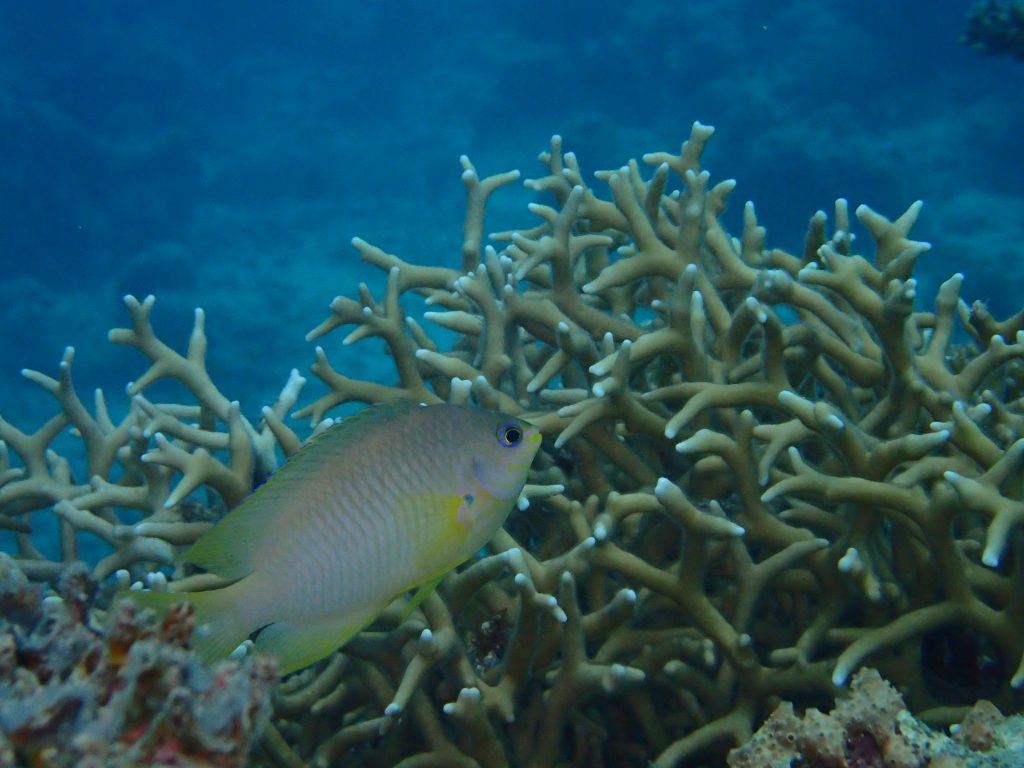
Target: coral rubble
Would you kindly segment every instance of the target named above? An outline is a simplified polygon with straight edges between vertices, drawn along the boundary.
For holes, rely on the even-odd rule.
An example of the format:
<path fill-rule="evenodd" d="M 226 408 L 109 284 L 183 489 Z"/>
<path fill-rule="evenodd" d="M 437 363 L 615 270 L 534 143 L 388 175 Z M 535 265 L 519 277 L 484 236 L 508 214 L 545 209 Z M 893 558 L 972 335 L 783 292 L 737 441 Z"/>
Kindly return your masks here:
<path fill-rule="evenodd" d="M 840 701 L 828 716 L 813 708 L 798 719 L 789 703 L 781 704 L 747 744 L 729 753 L 729 768 L 789 768 L 794 765 L 821 768 L 973 768 L 1024 766 L 1022 715 L 1007 719 L 989 702 L 983 700 L 968 712 L 951 737 L 934 731 L 914 719 L 906 709 L 901 695 L 873 669 L 864 668 L 852 678 L 849 695 Z"/>
<path fill-rule="evenodd" d="M 328 350 L 318 346 L 312 371 L 326 389 L 297 413 L 317 432 L 340 404 L 394 400 L 467 402 L 520 415 L 539 425 L 546 438 L 519 507 L 484 555 L 450 576 L 409 616 L 399 602 L 340 652 L 279 684 L 258 757 L 268 765 L 454 766 L 677 765 L 717 759 L 746 741 L 781 700 L 809 708 L 833 699 L 865 662 L 878 668 L 930 722 L 955 722 L 982 696 L 1008 712 L 1018 709 L 1024 676 L 1024 581 L 1021 577 L 1024 312 L 1002 321 L 960 298 L 962 274 L 949 276 L 934 298 L 918 296 L 913 267 L 930 246 L 909 238 L 920 203 L 893 220 L 839 199 L 831 224 L 823 211 L 812 215 L 803 247 L 794 253 L 769 247 L 752 203 L 744 206 L 739 236 L 727 233 L 720 219 L 736 182 L 713 182 L 700 161 L 713 129 L 696 123 L 680 151 L 651 153 L 618 169 L 598 172 L 593 185 L 557 136 L 541 158 L 546 174 L 525 183 L 544 200 L 529 206 L 537 225 L 490 236 L 501 250 L 485 244 L 483 217 L 490 194 L 519 178 L 517 171 L 484 178 L 463 158 L 468 204 L 460 263 L 444 266 L 414 264 L 357 239 L 359 254 L 387 274 L 383 297 L 360 285 L 358 298 L 338 297 L 310 340 L 352 327 L 343 343 L 382 338 L 397 371 L 393 383 L 359 381 L 332 367 Z M 58 414 L 31 435 L 1 420 L 0 492 L 0 525 L 14 532 L 21 569 L 35 580 L 53 579 L 88 533 L 111 548 L 93 574 L 144 580 L 204 531 L 303 442 L 284 418 L 299 399 L 304 380 L 293 371 L 276 403 L 251 420 L 209 379 L 202 312 L 185 355 L 164 344 L 148 321 L 153 301 L 126 298 L 132 327 L 111 331 L 111 340 L 138 348 L 151 366 L 129 386 L 130 412 L 116 423 L 100 395 L 91 414 L 72 386 L 70 349 L 57 376 L 26 372 L 58 401 Z M 89 482 L 83 482 L 51 444 L 70 427 L 86 448 Z M 52 508 L 59 521 L 62 563 L 46 558 L 36 540 L 35 520 Z M 189 395 L 181 402 L 155 403 L 146 391 L 161 378 L 176 381 Z M 207 588 L 213 578 L 176 568 L 174 590 Z M 444 327 L 456 342 L 442 348 L 424 324 Z M 415 313 L 405 294 L 424 298 L 429 311 Z M 854 227 L 867 234 L 868 247 L 854 247 Z"/>
<path fill-rule="evenodd" d="M 159 620 L 150 613 L 142 613 L 127 601 L 117 602 L 102 620 L 92 610 L 98 587 L 83 565 L 70 565 L 61 576 L 57 594 L 45 597 L 28 581 L 8 555 L 0 556 L 0 766 L 107 768 L 139 766 L 183 766 L 227 768 L 246 765 L 254 732 L 267 716 L 270 689 L 277 676 L 274 666 L 265 660 L 225 661 L 211 669 L 198 661 L 186 647 L 193 628 L 191 611 L 183 606 Z"/>

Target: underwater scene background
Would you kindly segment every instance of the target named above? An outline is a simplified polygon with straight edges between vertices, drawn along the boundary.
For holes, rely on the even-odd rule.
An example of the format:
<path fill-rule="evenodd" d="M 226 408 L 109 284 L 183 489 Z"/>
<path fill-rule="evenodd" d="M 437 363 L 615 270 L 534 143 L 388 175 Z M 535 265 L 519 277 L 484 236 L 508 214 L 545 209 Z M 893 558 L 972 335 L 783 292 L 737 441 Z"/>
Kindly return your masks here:
<path fill-rule="evenodd" d="M 353 235 L 429 263 L 445 263 L 458 246 L 464 196 L 457 158 L 466 153 L 484 174 L 517 168 L 527 177 L 540 172 L 533 158 L 557 132 L 591 170 L 617 167 L 640 152 L 676 148 L 695 119 L 715 126 L 720 136 L 707 162 L 717 177 L 739 179 L 735 200 L 754 200 L 773 246 L 800 249 L 809 215 L 842 197 L 894 216 L 917 198 L 926 202 L 916 236 L 935 245 L 919 276 L 931 289 L 953 269 L 964 271 L 967 293 L 1002 314 L 1018 309 L 1023 116 L 1020 64 L 1010 58 L 982 56 L 959 42 L 970 3 L 749 2 L 639 3 L 310 2 L 292 11 L 275 2 L 216 5 L 187 1 L 142 9 L 135 3 L 4 3 L 0 11 L 3 142 L 0 174 L 3 344 L 0 387 L 10 411 L 38 415 L 37 393 L 21 384 L 19 369 L 51 367 L 68 343 L 83 350 L 76 368 L 83 384 L 120 390 L 130 353 L 107 347 L 104 335 L 120 320 L 122 294 L 158 295 L 157 318 L 181 338 L 197 305 L 208 311 L 217 356 L 211 363 L 249 409 L 275 395 L 282 369 L 308 364 L 302 336 L 336 292 L 371 275 L 348 244 Z M 491 203 L 488 230 L 506 229 L 532 194 L 511 187 Z M 353 353 L 343 361 L 359 370 L 367 356 Z M 735 223 L 742 207 L 736 202 L 726 216 Z"/>
<path fill-rule="evenodd" d="M 990 698 L 1005 716 L 1019 711 L 1024 677 L 1022 311 L 1024 280 L 1024 7 L 1020 2 L 535 2 L 210 3 L 13 2 L 0 5 L 0 524 L 0 598 L 0 764 L 203 765 L 722 765 L 786 765 L 798 755 L 810 765 L 1015 764 L 1014 720 L 974 704 Z M 293 454 L 322 420 L 388 399 L 466 402 L 537 422 L 546 440 L 519 506 L 490 548 L 407 617 L 398 605 L 332 659 L 281 682 L 263 660 L 229 661 L 216 676 L 190 656 L 188 614 L 157 620 L 111 598 L 131 582 L 186 591 L 206 584 L 178 564 L 179 553 Z M 186 357 L 200 307 L 205 335 Z M 70 684 L 85 673 L 96 683 L 87 695 Z M 957 741 L 926 730 L 959 724 Z M 40 602 L 48 582 L 62 601 Z M 147 711 L 149 730 L 126 713 Z"/>

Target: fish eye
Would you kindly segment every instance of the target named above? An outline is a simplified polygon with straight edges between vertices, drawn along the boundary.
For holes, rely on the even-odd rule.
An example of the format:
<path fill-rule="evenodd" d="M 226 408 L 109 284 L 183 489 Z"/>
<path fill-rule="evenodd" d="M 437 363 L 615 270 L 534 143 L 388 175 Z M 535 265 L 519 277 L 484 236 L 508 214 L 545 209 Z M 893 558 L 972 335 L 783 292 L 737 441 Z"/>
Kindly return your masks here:
<path fill-rule="evenodd" d="M 498 441 L 503 445 L 507 447 L 511 447 L 517 445 L 522 441 L 523 435 L 523 431 L 516 423 L 505 423 L 498 427 L 497 434 Z"/>

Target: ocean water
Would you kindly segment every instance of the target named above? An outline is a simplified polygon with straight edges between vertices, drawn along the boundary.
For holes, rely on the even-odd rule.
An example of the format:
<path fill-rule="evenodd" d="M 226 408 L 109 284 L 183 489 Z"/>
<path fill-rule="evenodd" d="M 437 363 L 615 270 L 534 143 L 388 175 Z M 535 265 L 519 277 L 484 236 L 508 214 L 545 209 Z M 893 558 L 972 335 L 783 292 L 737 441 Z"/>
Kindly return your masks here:
<path fill-rule="evenodd" d="M 743 200 L 754 200 L 771 245 L 799 251 L 809 215 L 842 196 L 895 217 L 919 197 L 927 203 L 914 235 L 935 244 L 919 271 L 922 301 L 930 302 L 936 284 L 955 270 L 966 273 L 965 297 L 985 299 L 1001 315 L 1017 309 L 1024 280 L 1024 136 L 1023 62 L 980 55 L 959 42 L 969 3 L 898 0 L 892 3 L 718 0 L 712 3 L 536 2 L 381 2 L 235 3 L 32 2 L 9 0 L 0 11 L 0 415 L 23 428 L 33 428 L 54 412 L 51 398 L 18 374 L 25 366 L 54 374 L 66 344 L 77 347 L 74 374 L 82 396 L 101 386 L 115 411 L 124 407 L 123 386 L 145 368 L 137 352 L 109 345 L 106 330 L 127 321 L 122 295 L 158 296 L 154 319 L 160 336 L 183 348 L 196 306 L 206 308 L 212 377 L 251 414 L 274 398 L 292 366 L 305 370 L 314 355 L 303 335 L 322 319 L 334 294 L 352 295 L 361 279 L 381 290 L 384 276 L 362 265 L 348 241 L 356 234 L 415 263 L 457 264 L 464 196 L 458 158 L 466 152 L 483 174 L 519 167 L 527 177 L 542 172 L 534 157 L 557 132 L 588 170 L 618 166 L 646 151 L 677 148 L 695 119 L 718 127 L 704 163 L 716 179 L 739 179 L 728 216 L 735 230 Z M 499 191 L 490 206 L 489 230 L 533 225 L 524 207 L 534 196 L 518 187 Z M 349 351 L 332 346 L 334 364 L 355 377 L 374 377 L 372 342 Z"/>
<path fill-rule="evenodd" d="M 65 345 L 76 345 L 75 375 L 83 393 L 99 385 L 115 396 L 141 368 L 136 352 L 110 347 L 105 330 L 126 320 L 122 294 L 156 294 L 158 331 L 183 345 L 196 305 L 206 308 L 213 373 L 228 394 L 252 411 L 273 397 L 292 365 L 305 369 L 313 355 L 302 336 L 322 318 L 330 298 L 382 277 L 361 265 L 348 241 L 356 234 L 412 261 L 452 265 L 457 259 L 463 200 L 458 157 L 466 152 L 483 174 L 511 168 L 539 174 L 535 156 L 559 132 L 589 170 L 616 166 L 646 151 L 677 148 L 695 119 L 718 127 L 705 163 L 716 179 L 738 178 L 730 214 L 735 223 L 744 200 L 753 200 L 773 246 L 799 250 L 808 217 L 841 195 L 895 217 L 918 197 L 927 203 L 915 234 L 935 244 L 920 270 L 926 302 L 936 282 L 958 269 L 966 274 L 965 296 L 986 299 L 999 314 L 1017 309 L 1022 284 L 1024 229 L 1024 63 L 980 55 L 958 42 L 969 3 L 901 0 L 892 3 L 718 0 L 708 3 L 536 2 L 381 2 L 233 3 L 34 2 L 11 0 L 0 7 L 0 414 L 16 423 L 36 423 L 51 411 L 47 398 L 18 376 L 23 366 L 54 372 Z M 506 189 L 494 199 L 489 229 L 531 225 L 525 191 Z M 366 376 L 362 354 L 338 360 Z"/>

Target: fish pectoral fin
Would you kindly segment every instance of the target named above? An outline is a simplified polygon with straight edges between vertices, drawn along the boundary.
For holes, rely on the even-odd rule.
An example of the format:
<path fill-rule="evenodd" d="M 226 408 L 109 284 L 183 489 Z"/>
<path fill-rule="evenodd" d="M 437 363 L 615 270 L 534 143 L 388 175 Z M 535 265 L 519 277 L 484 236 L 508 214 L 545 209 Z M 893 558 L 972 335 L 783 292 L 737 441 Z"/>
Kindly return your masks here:
<path fill-rule="evenodd" d="M 474 497 L 470 494 L 418 493 L 405 497 L 404 502 L 433 523 L 435 531 L 442 537 L 463 537 L 474 522 Z"/>
<path fill-rule="evenodd" d="M 368 610 L 355 614 L 296 622 L 286 621 L 276 622 L 263 628 L 254 640 L 255 651 L 275 656 L 279 665 L 279 674 L 283 676 L 308 666 L 324 658 L 342 646 L 366 626 L 379 614 L 380 610 Z"/>
<path fill-rule="evenodd" d="M 436 589 L 441 580 L 443 579 L 447 572 L 445 572 L 422 584 L 414 595 L 406 604 L 401 617 L 401 621 L 404 622 L 420 604 L 430 596 Z"/>

